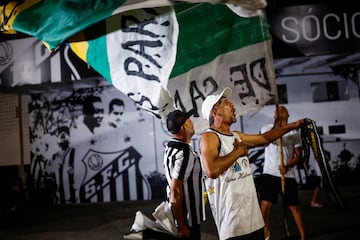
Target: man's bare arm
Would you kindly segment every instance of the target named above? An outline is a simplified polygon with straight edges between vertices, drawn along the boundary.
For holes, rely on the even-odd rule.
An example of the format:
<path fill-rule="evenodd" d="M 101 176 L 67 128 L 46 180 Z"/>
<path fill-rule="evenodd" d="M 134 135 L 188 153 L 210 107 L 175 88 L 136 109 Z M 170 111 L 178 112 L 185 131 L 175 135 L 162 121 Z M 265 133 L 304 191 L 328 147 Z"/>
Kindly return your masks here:
<path fill-rule="evenodd" d="M 206 175 L 210 178 L 217 178 L 221 174 L 233 164 L 233 162 L 241 156 L 247 155 L 247 147 L 242 143 L 236 140 L 234 143 L 234 147 L 233 151 L 226 155 L 220 157 L 218 152 L 219 144 L 219 140 L 215 133 L 207 132 L 201 136 L 200 143 L 200 149 L 202 162 L 205 169 Z"/>
<path fill-rule="evenodd" d="M 247 145 L 249 147 L 253 147 L 267 145 L 271 142 L 272 142 L 279 138 L 286 133 L 294 129 L 296 129 L 300 127 L 304 122 L 304 120 L 298 120 L 298 121 L 290 123 L 282 127 L 276 128 L 274 128 L 262 134 L 247 134 L 242 132 L 236 131 L 236 132 L 240 137 L 243 143 Z"/>
<path fill-rule="evenodd" d="M 293 167 L 300 161 L 301 157 L 302 148 L 300 147 L 296 147 L 295 150 L 293 158 L 284 166 L 283 167 L 279 166 L 280 173 L 282 174 L 286 174 L 286 172 L 290 170 Z"/>
<path fill-rule="evenodd" d="M 268 142 L 272 142 L 279 138 L 286 133 L 290 131 L 298 128 L 301 127 L 304 122 L 304 120 L 303 119 L 295 122 L 290 123 L 282 127 L 274 128 L 262 134 L 268 141 Z"/>
<path fill-rule="evenodd" d="M 172 207 L 173 212 L 178 225 L 178 236 L 181 237 L 189 237 L 190 235 L 190 231 L 186 224 L 185 223 L 185 217 L 183 213 L 183 207 L 182 209 L 183 201 L 183 195 L 184 197 L 183 188 L 183 181 L 173 178 L 171 182 L 171 198 L 170 200 Z"/>

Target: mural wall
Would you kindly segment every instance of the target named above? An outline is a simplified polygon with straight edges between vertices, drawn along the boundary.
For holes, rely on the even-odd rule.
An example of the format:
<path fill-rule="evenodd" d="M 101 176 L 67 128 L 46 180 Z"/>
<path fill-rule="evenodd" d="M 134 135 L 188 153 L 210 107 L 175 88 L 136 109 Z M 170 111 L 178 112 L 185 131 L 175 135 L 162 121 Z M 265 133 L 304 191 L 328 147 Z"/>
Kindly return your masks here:
<path fill-rule="evenodd" d="M 70 92 L 65 92 L 42 94 L 32 94 L 29 109 L 31 140 L 31 182 L 35 195 L 39 197 L 50 197 L 54 203 L 69 203 L 115 201 L 148 199 L 161 197 L 163 189 L 156 184 L 165 184 L 162 180 L 162 149 L 165 141 L 169 138 L 162 122 L 146 112 L 137 108 L 131 100 L 109 85 L 105 85 L 95 88 L 81 89 Z"/>

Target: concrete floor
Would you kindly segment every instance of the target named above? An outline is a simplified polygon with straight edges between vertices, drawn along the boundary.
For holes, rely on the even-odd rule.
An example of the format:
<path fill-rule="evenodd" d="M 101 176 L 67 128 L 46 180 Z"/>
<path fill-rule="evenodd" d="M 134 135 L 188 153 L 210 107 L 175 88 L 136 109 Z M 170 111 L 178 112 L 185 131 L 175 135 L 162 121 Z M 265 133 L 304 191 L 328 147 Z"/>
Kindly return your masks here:
<path fill-rule="evenodd" d="M 149 217 L 160 200 L 152 200 L 150 201 L 137 201 L 95 204 L 62 205 L 52 206 L 39 206 L 30 208 L 21 213 L 15 214 L 1 213 L 0 240 L 96 240 L 115 240 L 123 239 L 123 235 L 128 232 L 134 220 L 135 214 L 138 209 Z M 301 207 L 304 213 L 305 225 L 306 231 L 309 239 L 318 240 L 322 239 L 331 240 L 360 239 L 360 186 L 345 187 L 338 188 L 345 202 L 347 207 L 346 211 L 333 206 L 326 206 L 323 208 L 310 208 L 309 203 L 312 191 L 310 190 L 301 190 L 300 195 Z M 271 232 L 272 240 L 283 239 L 297 239 L 297 232 L 296 227 L 290 215 L 289 226 L 292 237 L 286 237 L 284 229 L 284 211 L 281 202 L 273 207 L 271 218 Z M 216 230 L 212 220 L 211 215 L 208 215 L 208 221 L 202 224 L 202 239 L 207 240 L 217 239 Z M 320 196 L 320 201 L 325 202 L 327 201 L 326 193 L 322 192 Z"/>

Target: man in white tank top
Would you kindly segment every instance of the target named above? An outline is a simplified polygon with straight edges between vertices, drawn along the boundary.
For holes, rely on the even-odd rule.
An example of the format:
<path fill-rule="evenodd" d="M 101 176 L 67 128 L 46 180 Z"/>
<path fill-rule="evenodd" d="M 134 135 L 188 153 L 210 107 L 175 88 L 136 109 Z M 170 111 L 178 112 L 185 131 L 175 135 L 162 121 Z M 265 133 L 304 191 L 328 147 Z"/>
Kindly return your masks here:
<path fill-rule="evenodd" d="M 230 126 L 237 121 L 234 105 L 229 99 L 233 91 L 229 88 L 225 88 L 221 93 L 207 96 L 202 105 L 202 116 L 209 121 L 210 128 L 202 134 L 200 141 L 200 147 L 202 167 L 206 175 L 205 180 L 206 189 L 209 202 L 219 235 L 219 240 L 230 239 L 264 239 L 264 223 L 260 209 L 253 178 L 251 174 L 250 165 L 248 157 L 248 148 L 265 145 L 277 139 L 287 132 L 294 129 L 298 128 L 303 124 L 303 120 L 291 123 L 278 129 L 272 130 L 262 134 L 248 134 L 238 131 L 231 131 Z"/>

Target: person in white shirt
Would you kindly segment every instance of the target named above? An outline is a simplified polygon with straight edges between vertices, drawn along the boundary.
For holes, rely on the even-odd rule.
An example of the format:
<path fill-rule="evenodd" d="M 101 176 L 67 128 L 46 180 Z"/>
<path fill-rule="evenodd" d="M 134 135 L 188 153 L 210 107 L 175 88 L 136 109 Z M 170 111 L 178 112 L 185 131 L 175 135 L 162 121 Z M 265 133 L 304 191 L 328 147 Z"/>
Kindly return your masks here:
<path fill-rule="evenodd" d="M 288 206 L 293 216 L 300 234 L 301 240 L 305 240 L 305 233 L 302 213 L 299 205 L 297 185 L 294 168 L 301 158 L 302 146 L 301 132 L 295 129 L 282 136 L 282 148 L 280 145 L 280 139 L 273 141 L 265 147 L 265 156 L 263 172 L 258 190 L 261 202 L 261 209 L 264 219 L 265 225 L 264 230 L 266 239 L 269 239 L 270 232 L 269 229 L 269 223 L 272 204 L 278 203 L 277 202 L 279 194 L 283 197 L 283 202 L 285 206 Z M 279 106 L 275 112 L 274 118 L 275 120 L 274 124 L 268 124 L 261 129 L 262 133 L 270 130 L 279 129 L 288 124 L 289 115 L 287 109 L 283 106 Z M 281 178 L 283 174 L 285 181 L 284 190 L 282 187 Z M 280 164 L 280 149 L 282 149 L 283 164 Z"/>

